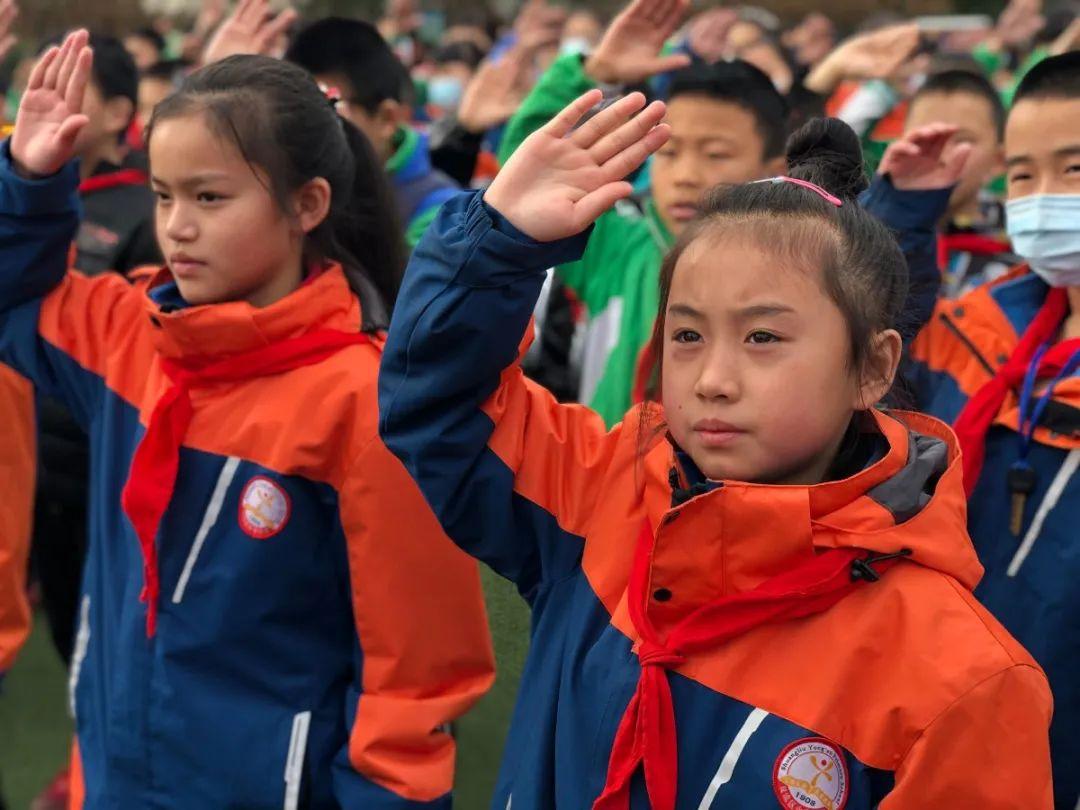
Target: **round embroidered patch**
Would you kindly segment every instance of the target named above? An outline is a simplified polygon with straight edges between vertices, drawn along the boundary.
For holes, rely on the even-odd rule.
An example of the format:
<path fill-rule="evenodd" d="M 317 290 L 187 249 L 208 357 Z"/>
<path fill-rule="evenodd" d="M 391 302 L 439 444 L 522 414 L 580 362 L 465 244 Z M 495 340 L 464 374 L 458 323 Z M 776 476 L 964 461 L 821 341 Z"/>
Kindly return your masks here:
<path fill-rule="evenodd" d="M 826 739 L 814 737 L 797 740 L 782 750 L 774 765 L 773 786 L 781 807 L 787 810 L 843 810 L 847 803 L 849 791 L 849 774 L 846 762 L 839 748 Z"/>
<path fill-rule="evenodd" d="M 239 507 L 239 523 L 244 532 L 256 539 L 267 539 L 279 533 L 287 523 L 291 514 L 291 501 L 285 490 L 276 482 L 264 476 L 256 476 L 247 483 L 242 492 Z"/>

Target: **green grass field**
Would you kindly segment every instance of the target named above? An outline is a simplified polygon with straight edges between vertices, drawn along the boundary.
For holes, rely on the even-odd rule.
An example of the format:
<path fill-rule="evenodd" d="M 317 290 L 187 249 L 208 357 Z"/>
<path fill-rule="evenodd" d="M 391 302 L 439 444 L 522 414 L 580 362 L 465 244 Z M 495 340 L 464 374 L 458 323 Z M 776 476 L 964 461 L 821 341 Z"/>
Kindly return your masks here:
<path fill-rule="evenodd" d="M 66 675 L 48 637 L 43 617 L 39 619 L 16 665 L 8 675 L 0 693 L 0 783 L 11 810 L 27 810 L 29 804 L 67 759 L 71 727 L 67 712 Z M 487 807 L 496 776 L 507 725 L 527 647 L 529 615 L 526 607 L 511 585 L 483 569 L 493 635 L 496 640 L 499 673 L 495 688 L 458 724 L 459 756 L 455 807 L 476 810 Z"/>

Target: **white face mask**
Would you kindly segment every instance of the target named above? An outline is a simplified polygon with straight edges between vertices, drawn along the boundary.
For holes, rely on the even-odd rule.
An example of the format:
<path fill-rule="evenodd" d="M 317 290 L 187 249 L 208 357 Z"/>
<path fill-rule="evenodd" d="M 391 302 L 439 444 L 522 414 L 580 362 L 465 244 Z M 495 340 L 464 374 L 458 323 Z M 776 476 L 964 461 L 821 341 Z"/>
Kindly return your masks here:
<path fill-rule="evenodd" d="M 1080 194 L 1038 194 L 1006 202 L 1006 227 L 1014 250 L 1028 262 L 1032 269 L 1052 287 L 1065 287 L 1080 286 Z"/>
<path fill-rule="evenodd" d="M 588 54 L 592 48 L 590 41 L 584 37 L 571 36 L 563 40 L 560 45 L 560 54 L 565 55 L 569 54 L 582 55 Z"/>

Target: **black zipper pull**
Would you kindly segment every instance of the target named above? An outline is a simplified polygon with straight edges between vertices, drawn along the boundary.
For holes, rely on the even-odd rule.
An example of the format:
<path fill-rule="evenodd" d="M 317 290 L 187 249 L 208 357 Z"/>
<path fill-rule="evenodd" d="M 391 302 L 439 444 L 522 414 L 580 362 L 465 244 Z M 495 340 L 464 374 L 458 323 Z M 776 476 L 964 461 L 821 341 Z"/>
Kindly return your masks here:
<path fill-rule="evenodd" d="M 909 557 L 913 554 L 912 550 L 905 548 L 897 552 L 884 555 L 869 555 L 862 559 L 854 560 L 851 564 L 851 577 L 852 581 L 864 580 L 868 582 L 878 582 L 881 576 L 872 566 L 877 563 L 899 558 Z"/>

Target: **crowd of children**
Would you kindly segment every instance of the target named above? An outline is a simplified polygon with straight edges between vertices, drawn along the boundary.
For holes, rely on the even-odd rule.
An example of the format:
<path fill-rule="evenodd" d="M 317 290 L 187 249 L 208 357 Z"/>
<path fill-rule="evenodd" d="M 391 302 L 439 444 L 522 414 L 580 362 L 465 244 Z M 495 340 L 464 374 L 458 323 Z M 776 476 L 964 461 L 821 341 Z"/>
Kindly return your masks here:
<path fill-rule="evenodd" d="M 519 648 L 525 660 L 498 675 L 518 693 L 512 715 L 490 718 L 506 739 L 485 807 L 614 810 L 706 808 L 1080 808 L 1080 451 L 1080 9 L 1011 0 L 997 17 L 869 18 L 846 36 L 820 11 L 787 25 L 766 7 L 690 9 L 689 0 L 631 0 L 614 18 L 528 0 L 508 25 L 479 9 L 450 16 L 392 0 L 380 19 L 308 18 L 264 0 L 207 0 L 187 27 L 165 19 L 118 37 L 74 28 L 32 43 L 15 41 L 16 0 L 0 0 L 0 54 L 14 53 L 0 168 L 0 680 L 15 665 L 37 607 L 69 676 L 71 760 L 34 808 L 450 808 L 462 739 L 457 727 Z"/>

